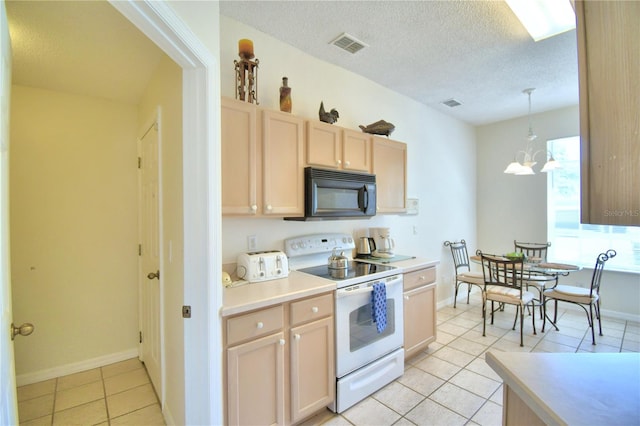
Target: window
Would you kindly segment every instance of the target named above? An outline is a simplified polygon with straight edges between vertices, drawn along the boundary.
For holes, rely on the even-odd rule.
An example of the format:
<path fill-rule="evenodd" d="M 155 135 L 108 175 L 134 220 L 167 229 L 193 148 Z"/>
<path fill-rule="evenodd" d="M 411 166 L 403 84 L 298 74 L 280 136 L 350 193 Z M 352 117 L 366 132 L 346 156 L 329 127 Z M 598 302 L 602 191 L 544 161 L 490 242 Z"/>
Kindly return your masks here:
<path fill-rule="evenodd" d="M 548 225 L 548 241 L 552 242 L 548 256 L 555 261 L 574 264 L 589 268 L 594 266 L 597 255 L 609 249 L 615 249 L 618 255 L 607 263 L 607 269 L 640 273 L 640 227 L 580 224 L 580 147 L 579 136 L 547 141 L 547 146 L 556 160 L 560 162 L 562 168 L 549 173 L 547 181 Z"/>

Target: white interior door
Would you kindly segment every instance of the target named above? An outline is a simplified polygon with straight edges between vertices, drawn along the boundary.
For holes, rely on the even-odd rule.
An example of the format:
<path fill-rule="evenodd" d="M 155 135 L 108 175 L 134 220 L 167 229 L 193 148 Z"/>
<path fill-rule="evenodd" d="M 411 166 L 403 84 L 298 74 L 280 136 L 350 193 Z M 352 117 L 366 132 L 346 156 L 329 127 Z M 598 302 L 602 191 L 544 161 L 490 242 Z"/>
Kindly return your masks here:
<path fill-rule="evenodd" d="M 0 424 L 5 425 L 18 424 L 14 358 L 13 345 L 10 333 L 12 320 L 10 274 L 9 249 L 9 185 L 8 181 L 9 173 L 9 116 L 11 73 L 11 52 L 5 6 L 4 0 L 0 0 L 0 54 L 1 58 L 0 79 L 0 209 Z"/>
<path fill-rule="evenodd" d="M 140 255 L 141 333 L 141 355 L 157 394 L 162 401 L 163 397 L 162 368 L 162 319 L 161 288 L 163 281 L 161 270 L 160 208 L 159 135 L 159 121 L 157 116 L 153 123 L 146 130 L 140 139 L 140 189 L 139 193 L 141 245 Z"/>

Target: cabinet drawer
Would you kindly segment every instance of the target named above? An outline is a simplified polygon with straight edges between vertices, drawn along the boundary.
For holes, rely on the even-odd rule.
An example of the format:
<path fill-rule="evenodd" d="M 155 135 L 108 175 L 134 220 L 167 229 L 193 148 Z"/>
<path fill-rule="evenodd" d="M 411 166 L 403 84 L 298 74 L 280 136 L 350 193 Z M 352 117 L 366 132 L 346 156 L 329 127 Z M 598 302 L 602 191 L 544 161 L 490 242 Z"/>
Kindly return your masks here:
<path fill-rule="evenodd" d="M 227 320 L 227 347 L 236 343 L 247 339 L 259 337 L 283 329 L 283 307 L 280 305 L 275 307 L 262 310 L 232 318 Z"/>
<path fill-rule="evenodd" d="M 422 269 L 404 274 L 403 281 L 403 285 L 404 291 L 410 290 L 427 284 L 434 283 L 436 280 L 436 267 L 430 267 L 428 268 Z"/>
<path fill-rule="evenodd" d="M 301 323 L 332 315 L 333 311 L 333 293 L 329 293 L 321 296 L 291 303 L 291 322 L 294 326 Z"/>

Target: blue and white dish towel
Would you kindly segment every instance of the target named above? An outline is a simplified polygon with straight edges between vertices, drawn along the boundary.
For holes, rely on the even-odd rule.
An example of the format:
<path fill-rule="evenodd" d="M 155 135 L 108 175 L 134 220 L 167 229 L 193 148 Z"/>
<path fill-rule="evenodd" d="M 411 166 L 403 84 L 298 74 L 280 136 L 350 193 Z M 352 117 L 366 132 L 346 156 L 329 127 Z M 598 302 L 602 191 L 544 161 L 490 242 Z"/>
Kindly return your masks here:
<path fill-rule="evenodd" d="M 384 282 L 381 282 L 373 284 L 372 299 L 371 306 L 372 304 L 372 317 L 373 321 L 376 325 L 378 333 L 382 333 L 385 329 L 387 324 L 386 293 L 386 287 Z"/>

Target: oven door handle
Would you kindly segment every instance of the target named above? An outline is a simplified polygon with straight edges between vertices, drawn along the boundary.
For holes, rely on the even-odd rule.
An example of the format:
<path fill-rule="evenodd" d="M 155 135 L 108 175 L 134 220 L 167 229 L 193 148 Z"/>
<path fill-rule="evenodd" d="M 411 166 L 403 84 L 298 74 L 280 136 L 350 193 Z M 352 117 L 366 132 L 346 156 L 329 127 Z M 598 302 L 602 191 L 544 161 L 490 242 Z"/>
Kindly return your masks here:
<path fill-rule="evenodd" d="M 373 284 L 380 281 L 373 281 L 373 282 L 365 284 L 367 285 L 361 284 L 356 286 L 348 287 L 336 290 L 336 299 L 347 297 L 368 293 L 371 293 L 373 290 Z M 402 279 L 396 279 L 385 282 L 387 289 L 393 286 L 398 284 L 402 285 Z"/>

